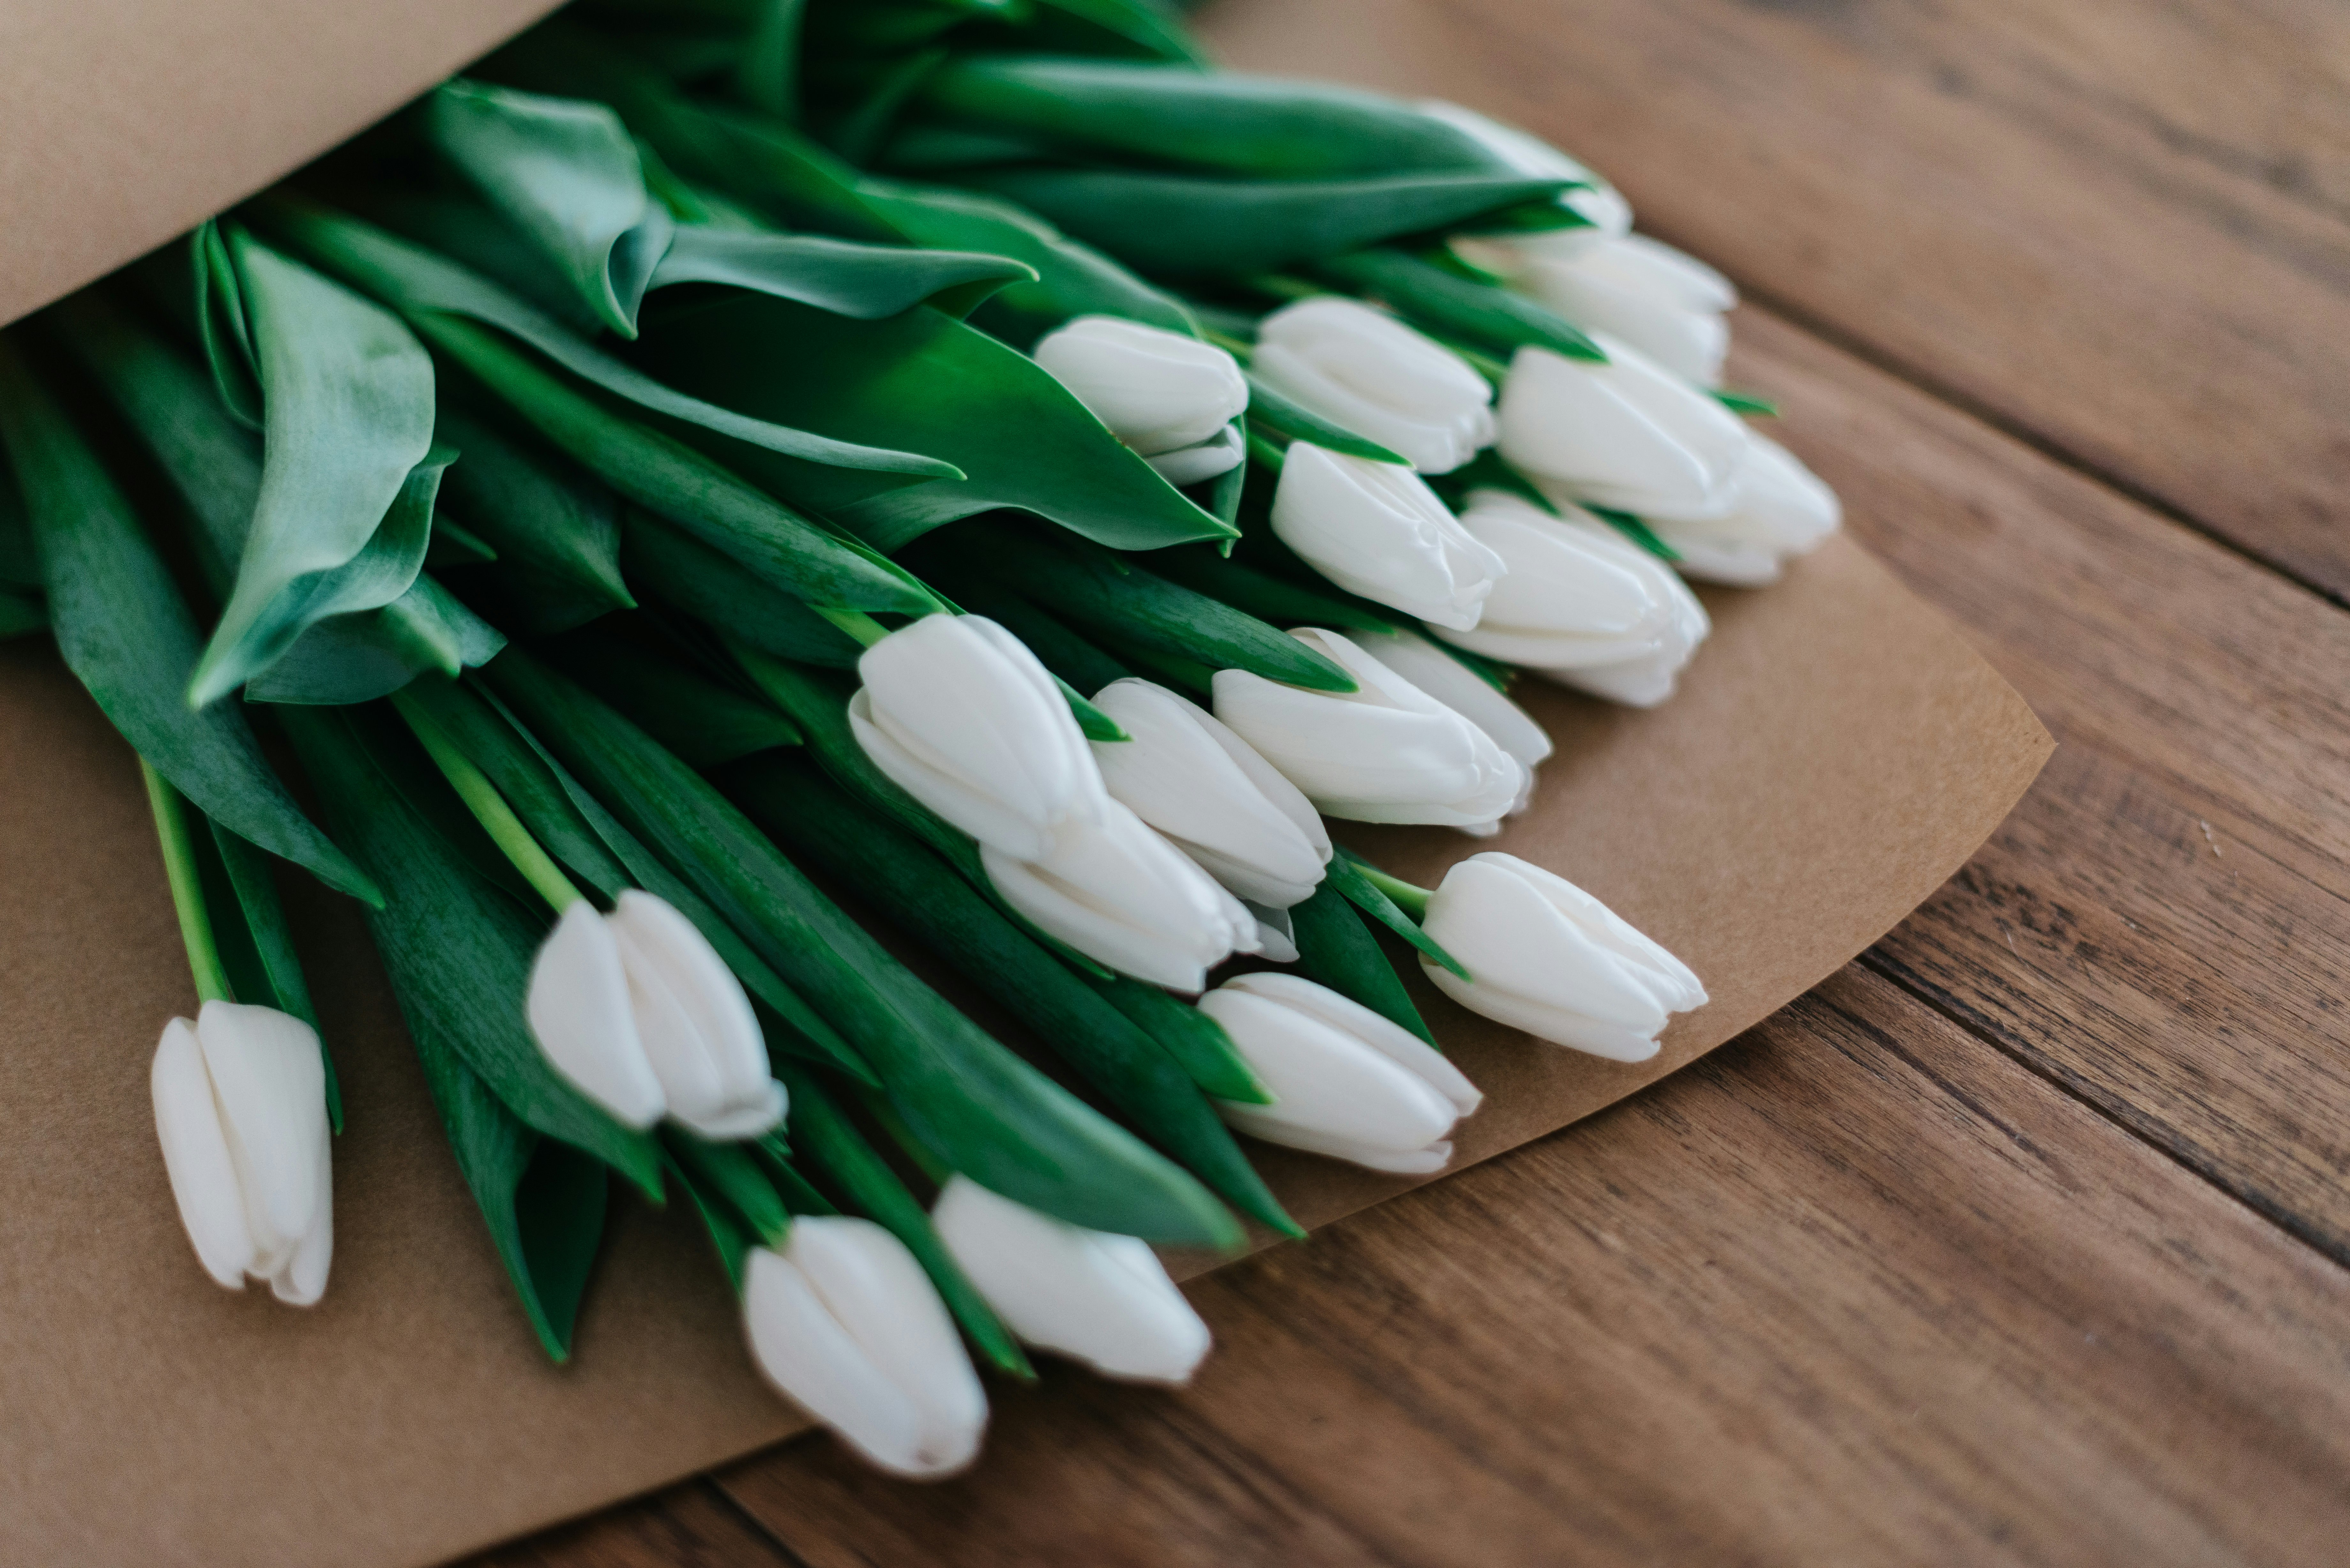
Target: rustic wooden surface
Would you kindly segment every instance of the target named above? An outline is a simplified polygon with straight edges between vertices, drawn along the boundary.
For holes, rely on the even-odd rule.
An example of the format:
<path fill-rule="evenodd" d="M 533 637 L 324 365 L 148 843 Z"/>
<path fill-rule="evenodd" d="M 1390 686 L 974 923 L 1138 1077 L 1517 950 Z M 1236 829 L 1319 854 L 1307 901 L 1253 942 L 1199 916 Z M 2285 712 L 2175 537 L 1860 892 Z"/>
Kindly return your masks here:
<path fill-rule="evenodd" d="M 1062 1373 L 1002 1401 L 984 1468 L 946 1487 L 891 1487 L 809 1440 L 479 1560 L 482 1566 L 1696 1563 L 2315 1563 L 2350 1557 L 2350 12 L 2313 0 L 1970 0 L 1942 6 L 1851 0 L 1227 0 L 1205 19 L 1228 60 L 1451 95 L 1548 132 L 1615 176 L 1654 231 L 1721 264 L 1746 290 L 1732 376 L 1786 402 L 1785 438 L 1844 493 L 1856 535 L 1963 628 L 2059 737 L 2055 760 L 1994 841 L 1924 909 L 1839 976 L 1736 1044 L 1600 1117 L 1199 1283 L 1221 1350 L 1193 1390 L 1139 1394 Z"/>

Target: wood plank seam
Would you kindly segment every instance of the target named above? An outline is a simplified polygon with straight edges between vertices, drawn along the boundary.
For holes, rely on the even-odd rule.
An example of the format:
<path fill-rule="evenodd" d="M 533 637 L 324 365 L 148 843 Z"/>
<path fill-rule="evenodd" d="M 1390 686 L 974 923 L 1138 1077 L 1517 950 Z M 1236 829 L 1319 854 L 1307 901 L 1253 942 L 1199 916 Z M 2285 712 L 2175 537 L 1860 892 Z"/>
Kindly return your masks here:
<path fill-rule="evenodd" d="M 709 1496 L 717 1507 L 733 1518 L 747 1532 L 766 1545 L 787 1568 L 812 1568 L 806 1559 L 765 1521 L 742 1503 L 716 1475 L 705 1471 L 693 1479 L 694 1489 Z M 785 1442 L 806 1442 L 816 1439 L 821 1434 L 808 1433 Z"/>

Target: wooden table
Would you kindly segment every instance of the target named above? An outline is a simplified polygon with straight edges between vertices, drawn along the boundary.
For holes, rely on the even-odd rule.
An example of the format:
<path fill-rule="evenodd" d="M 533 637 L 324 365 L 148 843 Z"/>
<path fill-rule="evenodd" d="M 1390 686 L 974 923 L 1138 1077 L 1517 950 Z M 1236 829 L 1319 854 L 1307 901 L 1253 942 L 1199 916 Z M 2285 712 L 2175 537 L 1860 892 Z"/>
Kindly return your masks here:
<path fill-rule="evenodd" d="M 1600 1117 L 1202 1282 L 1192 1293 L 1221 1345 L 1195 1388 L 1147 1394 L 1060 1372 L 1000 1403 L 984 1465 L 951 1485 L 899 1487 L 806 1440 L 481 1560 L 502 1568 L 739 1564 L 1734 1563 L 2350 1563 L 2350 11 L 2320 0 L 1225 0 L 1204 22 L 1226 60 L 1453 97 L 1548 133 L 1616 178 L 1653 232 L 1721 265 L 1744 289 L 1731 380 L 1783 400 L 1784 438 L 1843 493 L 1856 535 L 1956 620 L 2042 714 L 2061 749 L 2014 816 L 1957 878 L 1858 961 L 1745 1038 Z"/>

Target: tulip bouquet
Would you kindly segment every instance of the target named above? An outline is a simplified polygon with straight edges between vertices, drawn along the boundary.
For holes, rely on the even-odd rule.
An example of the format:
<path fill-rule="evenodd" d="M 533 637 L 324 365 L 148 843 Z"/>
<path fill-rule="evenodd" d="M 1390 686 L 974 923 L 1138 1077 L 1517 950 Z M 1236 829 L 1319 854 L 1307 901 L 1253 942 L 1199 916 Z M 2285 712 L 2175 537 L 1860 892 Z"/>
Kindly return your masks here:
<path fill-rule="evenodd" d="M 988 1410 L 972 1355 L 1014 1377 L 1047 1350 L 1120 1378 L 1183 1382 L 1209 1343 L 1151 1247 L 1236 1248 L 1247 1220 L 1299 1235 L 1234 1134 L 1397 1174 L 1440 1171 L 1481 1093 L 1443 1054 L 1392 955 L 1462 1006 L 1562 1047 L 1636 1062 L 1706 992 L 1686 965 L 1553 871 L 1489 850 L 1415 888 L 1334 841 L 1330 823 L 1437 824 L 1484 837 L 1531 802 L 1550 738 L 1506 693 L 1520 670 L 1633 706 L 1664 701 L 1709 628 L 1685 577 L 1760 586 L 1837 525 L 1834 495 L 1742 417 L 1767 410 L 1717 385 L 1731 291 L 1706 266 L 1636 234 L 1616 192 L 1549 146 L 1457 107 L 1216 72 L 1149 0 L 587 0 L 284 184 L 0 338 L 0 630 L 44 629 L 141 761 L 202 1010 L 166 1026 L 151 1068 L 157 1128 L 179 1210 L 206 1271 L 307 1306 L 327 1289 L 338 1093 L 269 863 L 286 859 L 363 906 L 459 1165 L 546 1350 L 567 1357 L 614 1186 L 691 1206 L 739 1295 L 754 1359 L 784 1394 L 888 1470 L 938 1476 L 973 1458 Z M 1021 1026 L 1036 1058 L 1011 1050 L 897 952 Z"/>

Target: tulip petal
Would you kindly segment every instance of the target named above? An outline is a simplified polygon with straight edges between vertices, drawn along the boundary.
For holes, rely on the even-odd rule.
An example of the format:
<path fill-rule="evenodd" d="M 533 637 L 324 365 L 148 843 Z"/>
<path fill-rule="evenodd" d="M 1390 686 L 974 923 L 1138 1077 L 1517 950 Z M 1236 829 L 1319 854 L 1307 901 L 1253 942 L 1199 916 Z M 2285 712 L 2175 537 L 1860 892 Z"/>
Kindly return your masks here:
<path fill-rule="evenodd" d="M 780 1086 L 773 1080 L 761 1026 L 738 981 L 699 930 L 674 907 L 652 894 L 631 888 L 621 892 L 608 920 L 621 955 L 640 1034 L 650 1062 L 661 1085 L 669 1113 L 707 1137 L 712 1125 L 739 1128 L 770 1109 L 779 1116 L 783 1108 Z M 775 1125 L 771 1120 L 730 1137 L 754 1136 Z"/>
<path fill-rule="evenodd" d="M 1607 365 L 1574 360 L 1540 347 L 1523 347 L 1513 358 L 1500 402 L 1501 451 L 1513 464 L 1565 487 L 1578 499 L 1621 508 L 1648 519 L 1687 519 L 1718 515 L 1730 509 L 1737 473 L 1750 449 L 1747 428 L 1711 396 L 1691 387 L 1620 340 L 1597 332 L 1593 337 L 1610 357 Z"/>
<path fill-rule="evenodd" d="M 1497 555 L 1471 536 L 1416 473 L 1406 468 L 1338 452 L 1302 441 L 1290 445 L 1283 463 L 1270 515 L 1273 531 L 1281 541 L 1340 587 L 1438 625 L 1464 628 L 1477 625 L 1484 602 L 1507 567 Z"/>
<path fill-rule="evenodd" d="M 1031 356 L 1128 445 L 1145 458 L 1206 442 L 1247 407 L 1246 380 L 1230 353 L 1187 335 L 1116 317 L 1079 316 L 1037 341 Z"/>
<path fill-rule="evenodd" d="M 667 1103 L 635 1023 L 623 961 L 617 940 L 603 917 L 583 899 L 567 908 L 533 961 L 525 1012 L 531 1033 L 552 1065 L 573 1085 L 626 1126 L 643 1129 L 660 1118 Z"/>
<path fill-rule="evenodd" d="M 1401 322 L 1357 300 L 1317 296 L 1285 306 L 1262 319 L 1252 369 L 1263 382 L 1308 410 L 1404 456 L 1421 473 L 1444 473 L 1459 468 L 1495 437 L 1491 387 L 1465 360 Z"/>
<path fill-rule="evenodd" d="M 1456 1105 L 1424 1078 L 1345 1030 L 1265 996 L 1230 982 L 1203 997 L 1198 1005 L 1223 1026 L 1274 1101 L 1262 1106 L 1218 1101 L 1215 1108 L 1232 1126 L 1270 1141 L 1294 1144 L 1299 1136 L 1315 1139 L 1316 1150 L 1352 1159 L 1412 1156 L 1443 1138 L 1460 1116 Z"/>
<path fill-rule="evenodd" d="M 1236 977 L 1222 988 L 1275 1002 L 1352 1036 L 1408 1070 L 1449 1099 L 1461 1117 L 1473 1114 L 1482 1104 L 1482 1094 L 1454 1063 L 1422 1039 L 1374 1011 L 1326 987 L 1299 976 L 1262 972 Z"/>
<path fill-rule="evenodd" d="M 192 1023 L 176 1017 L 165 1026 L 151 1071 L 151 1091 L 165 1167 L 182 1224 L 205 1271 L 223 1287 L 240 1290 L 255 1251 L 239 1187 L 202 1050 Z"/>
<path fill-rule="evenodd" d="M 937 1472 L 922 1448 L 924 1417 L 912 1398 L 879 1368 L 816 1294 L 804 1272 L 766 1247 L 751 1250 L 745 1265 L 743 1303 L 746 1334 L 756 1362 L 769 1381 L 792 1401 L 831 1429 L 877 1467 L 896 1474 L 920 1479 Z"/>
<path fill-rule="evenodd" d="M 326 1164 L 320 1157 L 328 1135 L 323 1061 L 317 1033 L 307 1023 L 272 1008 L 213 1000 L 203 1004 L 195 1027 L 220 1114 L 220 1124 L 244 1198 L 255 1253 L 249 1271 L 266 1278 L 284 1268 L 330 1199 Z"/>

